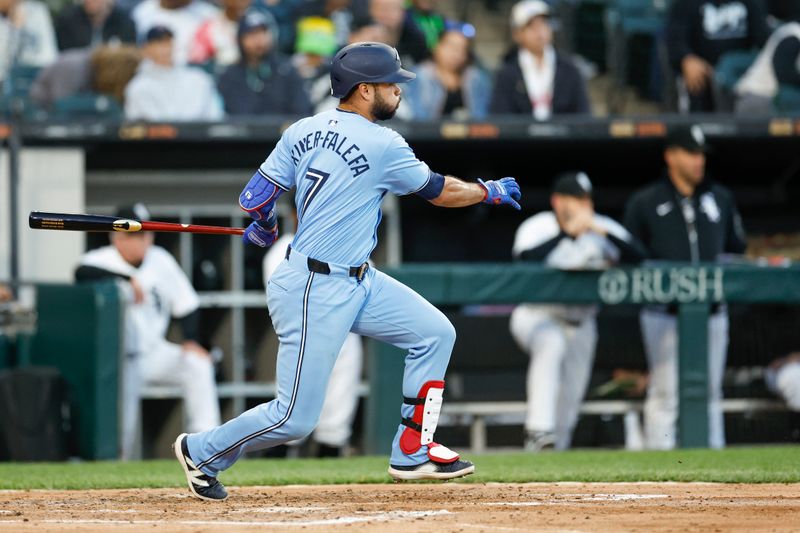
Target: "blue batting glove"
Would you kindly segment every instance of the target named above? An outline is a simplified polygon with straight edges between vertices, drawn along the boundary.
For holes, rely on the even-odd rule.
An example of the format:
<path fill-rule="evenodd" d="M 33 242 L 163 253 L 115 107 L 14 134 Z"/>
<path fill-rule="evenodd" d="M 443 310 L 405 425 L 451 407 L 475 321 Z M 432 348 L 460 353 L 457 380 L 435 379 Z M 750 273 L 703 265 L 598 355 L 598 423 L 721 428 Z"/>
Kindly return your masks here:
<path fill-rule="evenodd" d="M 266 248 L 274 243 L 278 236 L 278 228 L 277 224 L 268 229 L 262 226 L 258 221 L 254 221 L 246 228 L 242 238 L 246 244 L 253 244 L 263 248 Z"/>
<path fill-rule="evenodd" d="M 480 179 L 477 180 L 486 190 L 486 198 L 481 202 L 493 205 L 498 205 L 507 204 L 520 211 L 521 207 L 517 201 L 521 198 L 521 192 L 519 186 L 513 177 L 505 177 L 499 180 L 492 180 L 484 182 Z"/>

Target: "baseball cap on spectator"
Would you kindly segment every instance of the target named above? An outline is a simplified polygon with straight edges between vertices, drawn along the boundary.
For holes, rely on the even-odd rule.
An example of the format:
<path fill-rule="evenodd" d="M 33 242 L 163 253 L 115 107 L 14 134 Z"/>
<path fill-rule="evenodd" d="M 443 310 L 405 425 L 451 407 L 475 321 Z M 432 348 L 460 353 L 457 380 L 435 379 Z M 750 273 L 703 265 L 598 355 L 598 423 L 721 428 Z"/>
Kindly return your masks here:
<path fill-rule="evenodd" d="M 273 16 L 267 12 L 255 11 L 248 11 L 240 20 L 237 33 L 237 38 L 241 38 L 245 34 L 258 29 L 262 29 L 274 34 L 274 36 L 277 36 L 277 24 Z"/>
<path fill-rule="evenodd" d="M 511 23 L 512 29 L 519 29 L 524 27 L 534 18 L 538 16 L 550 17 L 550 9 L 548 4 L 541 0 L 522 0 L 514 5 L 511 12 Z"/>
<path fill-rule="evenodd" d="M 173 38 L 174 34 L 171 29 L 165 26 L 161 25 L 157 25 L 152 27 L 146 32 L 144 41 L 147 43 Z"/>
<path fill-rule="evenodd" d="M 444 30 L 445 32 L 454 31 L 460 33 L 469 39 L 473 39 L 476 35 L 476 28 L 472 24 L 454 20 L 449 19 L 445 21 Z"/>
<path fill-rule="evenodd" d="M 325 57 L 333 55 L 339 48 L 336 40 L 335 27 L 331 20 L 323 17 L 314 16 L 312 17 L 306 17 L 300 20 L 297 25 L 297 34 L 295 47 L 297 52 L 317 55 Z"/>
<path fill-rule="evenodd" d="M 126 219 L 135 220 L 140 222 L 149 220 L 151 215 L 150 215 L 149 211 L 143 203 L 134 203 L 136 204 L 123 206 L 116 211 L 115 216 L 121 219 Z"/>
<path fill-rule="evenodd" d="M 567 172 L 559 175 L 554 182 L 552 190 L 553 194 L 559 194 L 581 198 L 591 197 L 593 193 L 593 186 L 588 176 L 585 172 L 579 171 L 577 172 Z"/>
<path fill-rule="evenodd" d="M 681 148 L 690 152 L 709 152 L 710 150 L 700 125 L 682 125 L 670 128 L 667 134 L 665 142 L 666 148 Z"/>

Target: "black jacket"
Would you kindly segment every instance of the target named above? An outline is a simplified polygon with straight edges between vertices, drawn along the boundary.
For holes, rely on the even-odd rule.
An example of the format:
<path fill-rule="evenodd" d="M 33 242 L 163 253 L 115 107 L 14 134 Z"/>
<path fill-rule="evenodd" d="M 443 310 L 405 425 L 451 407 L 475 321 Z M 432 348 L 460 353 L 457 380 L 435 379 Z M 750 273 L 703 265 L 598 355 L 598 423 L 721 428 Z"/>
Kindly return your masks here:
<path fill-rule="evenodd" d="M 763 0 L 675 0 L 669 12 L 666 27 L 666 35 L 669 60 L 676 72 L 680 72 L 682 59 L 690 53 L 699 56 L 714 66 L 722 54 L 729 51 L 759 48 L 764 44 L 769 35 L 766 17 L 766 9 Z"/>
<path fill-rule="evenodd" d="M 773 58 L 773 67 L 777 80 L 779 84 L 788 84 L 800 86 L 800 63 L 797 62 L 800 58 L 800 39 L 793 37 L 786 37 L 778 45 L 775 50 Z"/>
<path fill-rule="evenodd" d="M 496 75 L 490 107 L 490 114 L 521 114 L 530 116 L 532 112 L 532 105 L 526 89 L 524 78 L 515 53 L 508 55 L 506 61 Z M 567 114 L 590 114 L 590 106 L 585 83 L 579 71 L 569 59 L 556 52 L 556 62 L 552 106 L 552 115 Z"/>
<path fill-rule="evenodd" d="M 302 79 L 287 57 L 274 53 L 269 55 L 259 67 L 255 68 L 240 62 L 230 66 L 223 72 L 218 81 L 218 89 L 223 99 L 226 113 L 232 115 L 256 115 L 275 114 L 310 115 L 312 111 L 311 104 Z"/>
<path fill-rule="evenodd" d="M 64 9 L 57 19 L 55 27 L 59 50 L 64 50 L 74 48 L 83 48 L 92 45 L 93 29 L 84 9 L 80 5 L 75 5 Z M 136 31 L 134 23 L 127 13 L 118 8 L 114 7 L 102 27 L 102 42 L 106 43 L 115 38 L 124 43 L 136 43 Z"/>
<path fill-rule="evenodd" d="M 675 188 L 667 176 L 636 192 L 627 203 L 624 224 L 630 233 L 647 248 L 649 258 L 653 259 L 696 262 L 701 261 L 715 261 L 722 253 L 743 253 L 746 247 L 745 235 L 733 195 L 730 190 L 705 178 L 691 198 L 682 197 Z M 690 221 L 693 212 L 694 222 Z"/>

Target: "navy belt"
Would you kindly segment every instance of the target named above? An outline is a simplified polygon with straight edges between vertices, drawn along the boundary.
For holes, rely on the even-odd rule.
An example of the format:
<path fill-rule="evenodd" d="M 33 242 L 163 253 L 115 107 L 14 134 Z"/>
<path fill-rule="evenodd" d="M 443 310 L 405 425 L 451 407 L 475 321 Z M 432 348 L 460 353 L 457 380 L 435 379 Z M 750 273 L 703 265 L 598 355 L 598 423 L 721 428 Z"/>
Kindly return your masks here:
<path fill-rule="evenodd" d="M 308 257 L 307 262 L 308 270 L 312 272 L 328 275 L 331 273 L 330 266 L 325 262 Z M 369 263 L 366 262 L 359 266 L 353 266 L 349 267 L 349 277 L 355 277 L 358 282 L 361 282 L 364 278 L 369 268 Z M 291 246 L 288 246 L 286 253 L 286 259 L 289 259 L 291 252 Z"/>

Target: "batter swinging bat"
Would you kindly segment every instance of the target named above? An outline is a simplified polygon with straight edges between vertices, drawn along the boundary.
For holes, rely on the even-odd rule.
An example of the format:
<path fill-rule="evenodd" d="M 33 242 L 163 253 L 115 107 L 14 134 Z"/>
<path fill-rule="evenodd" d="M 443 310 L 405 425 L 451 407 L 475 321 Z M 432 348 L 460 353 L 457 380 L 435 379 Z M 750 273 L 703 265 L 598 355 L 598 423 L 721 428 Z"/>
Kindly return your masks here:
<path fill-rule="evenodd" d="M 206 234 L 241 235 L 245 232 L 243 228 L 172 223 L 151 221 L 139 221 L 111 216 L 83 214 L 50 213 L 33 211 L 29 216 L 29 228 L 36 229 L 97 232 L 134 232 L 145 231 L 168 232 L 180 232 Z"/>

